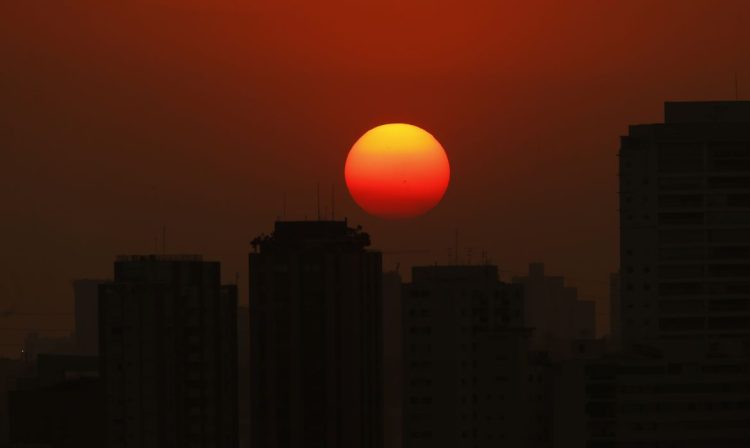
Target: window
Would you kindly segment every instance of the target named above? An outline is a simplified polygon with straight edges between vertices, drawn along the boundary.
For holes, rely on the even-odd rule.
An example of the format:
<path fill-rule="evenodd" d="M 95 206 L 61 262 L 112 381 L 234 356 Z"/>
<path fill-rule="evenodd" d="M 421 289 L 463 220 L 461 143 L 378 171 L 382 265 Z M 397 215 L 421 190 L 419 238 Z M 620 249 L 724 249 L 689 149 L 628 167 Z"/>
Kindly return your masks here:
<path fill-rule="evenodd" d="M 695 331 L 704 329 L 704 318 L 700 317 L 685 317 L 683 318 L 662 318 L 659 322 L 659 328 L 664 331 Z"/>
<path fill-rule="evenodd" d="M 702 225 L 704 221 L 704 214 L 699 212 L 664 212 L 659 214 L 659 224 L 667 226 L 679 226 Z"/>

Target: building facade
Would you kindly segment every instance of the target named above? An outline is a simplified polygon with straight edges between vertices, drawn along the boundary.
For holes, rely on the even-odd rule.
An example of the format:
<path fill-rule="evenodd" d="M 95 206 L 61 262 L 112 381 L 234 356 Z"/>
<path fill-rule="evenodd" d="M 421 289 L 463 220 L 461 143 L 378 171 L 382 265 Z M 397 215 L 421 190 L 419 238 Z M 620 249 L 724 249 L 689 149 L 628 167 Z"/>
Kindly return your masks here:
<path fill-rule="evenodd" d="M 611 273 L 609 279 L 609 345 L 612 350 L 618 350 L 621 348 L 622 336 L 622 332 L 621 328 L 622 324 L 621 312 L 620 285 L 620 274 L 619 273 Z"/>
<path fill-rule="evenodd" d="M 276 222 L 272 235 L 258 237 L 253 243 L 254 252 L 249 255 L 250 359 L 251 446 L 269 448 L 379 448 L 383 445 L 382 302 L 382 255 L 369 249 L 369 236 L 358 229 L 349 228 L 346 221 L 305 221 L 301 222 Z"/>
<path fill-rule="evenodd" d="M 104 442 L 104 418 L 98 357 L 94 356 L 47 354 L 40 354 L 35 363 L 28 365 L 29 369 L 26 374 L 17 379 L 14 390 L 8 392 L 8 402 L 10 437 L 10 447 L 87 448 L 101 448 Z"/>
<path fill-rule="evenodd" d="M 237 447 L 237 377 L 236 326 L 237 291 L 235 285 L 222 286 L 219 262 L 203 262 L 199 256 L 152 256 L 120 256 L 115 263 L 114 281 L 99 286 L 99 302 L 100 358 L 105 401 L 106 429 L 106 446 L 110 448 L 145 447 L 203 448 Z"/>
<path fill-rule="evenodd" d="M 640 347 L 625 354 L 589 356 L 563 362 L 557 379 L 555 403 L 555 447 L 579 446 L 588 448 L 673 447 L 718 447 L 737 448 L 750 446 L 750 354 L 747 347 L 738 341 L 727 340 L 720 343 L 695 342 L 688 346 L 671 340 L 660 347 Z"/>
<path fill-rule="evenodd" d="M 384 445 L 389 448 L 401 448 L 403 444 L 403 406 L 402 402 L 403 374 L 402 327 L 401 308 L 402 279 L 399 273 L 393 271 L 384 273 L 382 286 L 383 296 L 383 367 L 384 389 L 383 393 L 384 401 Z"/>
<path fill-rule="evenodd" d="M 622 138 L 619 157 L 621 250 L 620 293 L 621 336 L 625 345 L 656 339 L 709 339 L 750 335 L 750 102 L 689 102 L 685 103 L 665 103 L 665 123 L 631 126 L 628 135 Z"/>
<path fill-rule="evenodd" d="M 581 356 L 562 363 L 558 377 L 555 434 L 556 446 L 585 446 L 589 448 L 750 446 L 750 236 L 750 102 L 665 103 L 665 123 L 631 126 L 628 136 L 622 138 L 620 155 L 620 271 L 612 277 L 612 336 L 617 352 Z"/>
<path fill-rule="evenodd" d="M 499 282 L 497 266 L 434 266 L 413 268 L 412 282 L 404 285 L 402 297 L 404 372 L 403 378 L 404 448 L 523 446 L 528 447 L 548 446 L 551 442 L 549 404 L 549 378 L 546 359 L 530 351 L 529 339 L 532 332 L 524 326 L 523 299 L 523 285 Z"/>
<path fill-rule="evenodd" d="M 594 301 L 579 300 L 577 288 L 565 285 L 565 277 L 545 275 L 544 263 L 529 264 L 529 271 L 527 275 L 513 277 L 513 283 L 523 285 L 524 293 L 524 325 L 533 329 L 531 347 L 535 350 L 547 351 L 554 359 L 564 359 L 570 357 L 571 341 L 591 339 L 596 336 L 596 313 Z"/>
<path fill-rule="evenodd" d="M 107 282 L 107 280 L 89 279 L 79 279 L 73 281 L 74 297 L 74 311 L 75 325 L 74 340 L 76 353 L 86 355 L 98 355 L 99 332 L 98 329 L 98 297 L 99 285 Z"/>

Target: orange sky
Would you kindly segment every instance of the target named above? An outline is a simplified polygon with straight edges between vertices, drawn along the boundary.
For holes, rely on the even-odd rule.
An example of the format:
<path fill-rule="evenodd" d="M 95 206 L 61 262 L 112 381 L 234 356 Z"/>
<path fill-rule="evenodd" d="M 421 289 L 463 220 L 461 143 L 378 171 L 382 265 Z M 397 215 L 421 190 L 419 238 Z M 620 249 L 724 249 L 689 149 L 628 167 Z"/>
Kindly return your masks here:
<path fill-rule="evenodd" d="M 461 256 L 478 262 L 482 249 L 507 272 L 522 273 L 528 261 L 547 261 L 549 271 L 564 274 L 590 298 L 605 298 L 608 274 L 617 268 L 616 156 L 619 138 L 630 124 L 659 121 L 664 100 L 733 99 L 735 72 L 739 74 L 741 96 L 750 99 L 750 4 L 746 0 L 700 1 L 426 1 L 246 2 L 234 1 L 106 2 L 85 0 L 74 2 L 0 2 L 0 242 L 0 311 L 15 304 L 18 312 L 71 311 L 71 278 L 109 276 L 114 254 L 151 252 L 162 224 L 167 224 L 169 251 L 205 254 L 222 262 L 227 281 L 239 270 L 245 298 L 247 243 L 260 232 L 269 232 L 287 191 L 289 218 L 314 217 L 316 182 L 337 187 L 337 212 L 369 231 L 379 249 L 430 249 L 420 254 L 386 254 L 386 268 L 447 261 L 455 227 L 460 229 Z M 363 215 L 344 191 L 343 166 L 349 146 L 368 128 L 393 121 L 414 123 L 428 130 L 444 145 L 451 161 L 451 184 L 442 204 L 423 218 L 404 222 L 385 222 Z M 71 318 L 0 317 L 0 327 L 70 328 Z M 0 353 L 15 350 L 23 332 L 0 329 Z"/>

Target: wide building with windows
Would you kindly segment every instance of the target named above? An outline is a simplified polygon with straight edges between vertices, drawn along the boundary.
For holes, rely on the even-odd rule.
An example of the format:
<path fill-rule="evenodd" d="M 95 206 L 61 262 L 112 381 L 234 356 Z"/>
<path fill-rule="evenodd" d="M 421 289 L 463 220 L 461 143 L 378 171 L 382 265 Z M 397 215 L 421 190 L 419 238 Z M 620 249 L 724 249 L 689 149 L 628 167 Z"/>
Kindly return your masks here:
<path fill-rule="evenodd" d="M 621 250 L 619 329 L 625 346 L 640 342 L 673 339 L 718 339 L 750 335 L 750 102 L 666 102 L 664 123 L 631 126 L 628 135 L 622 138 L 619 157 Z"/>
<path fill-rule="evenodd" d="M 105 447 L 110 448 L 204 448 L 237 446 L 237 355 L 236 335 L 237 285 L 221 285 L 220 263 L 203 261 L 200 256 L 184 255 L 119 256 L 114 266 L 114 281 L 99 286 L 99 302 L 100 364 L 105 404 Z"/>
<path fill-rule="evenodd" d="M 551 445 L 551 419 L 549 362 L 541 354 L 530 351 L 530 338 L 532 330 L 524 326 L 524 285 L 499 282 L 498 267 L 490 265 L 413 267 L 412 282 L 403 286 L 402 303 L 404 448 L 475 448 L 505 446 L 532 447 L 546 447 Z"/>

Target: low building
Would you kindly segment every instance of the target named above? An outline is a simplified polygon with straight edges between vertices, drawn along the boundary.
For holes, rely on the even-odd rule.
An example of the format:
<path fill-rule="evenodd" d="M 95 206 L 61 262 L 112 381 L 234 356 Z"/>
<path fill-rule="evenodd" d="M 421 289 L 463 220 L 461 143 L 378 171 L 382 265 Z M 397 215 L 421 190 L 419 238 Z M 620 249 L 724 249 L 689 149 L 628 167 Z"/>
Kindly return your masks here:
<path fill-rule="evenodd" d="M 9 443 L 12 448 L 38 447 L 57 448 L 98 448 L 104 446 L 104 409 L 98 369 L 98 358 L 94 356 L 39 354 L 29 373 L 17 379 L 15 389 L 8 393 L 9 429 Z"/>
<path fill-rule="evenodd" d="M 579 300 L 577 288 L 566 285 L 564 277 L 545 275 L 544 263 L 531 263 L 527 276 L 517 276 L 513 278 L 513 283 L 523 285 L 525 310 L 524 325 L 534 330 L 530 346 L 535 350 L 550 352 L 552 359 L 566 359 L 570 357 L 570 341 L 580 339 L 593 339 L 596 334 L 596 313 L 594 301 Z"/>
<path fill-rule="evenodd" d="M 56 384 L 27 389 L 11 391 L 8 398 L 10 421 L 10 446 L 14 448 L 28 447 L 69 448 L 98 448 L 105 446 L 104 441 L 101 384 L 99 378 L 81 378 L 61 382 Z"/>
<path fill-rule="evenodd" d="M 413 268 L 412 283 L 404 284 L 402 300 L 404 367 L 403 385 L 404 427 L 404 448 L 527 446 L 544 447 L 551 443 L 551 415 L 548 411 L 550 398 L 549 363 L 545 357 L 531 351 L 529 345 L 531 330 L 524 326 L 523 305 L 523 285 L 499 282 L 497 266 L 434 266 Z"/>
<path fill-rule="evenodd" d="M 99 336 L 98 325 L 98 293 L 99 285 L 107 282 L 110 280 L 94 279 L 78 279 L 73 281 L 75 329 L 73 336 L 76 353 L 86 355 L 98 355 Z"/>
<path fill-rule="evenodd" d="M 0 447 L 7 446 L 9 439 L 9 425 L 8 402 L 8 392 L 15 389 L 17 378 L 22 375 L 27 366 L 25 362 L 21 359 L 0 358 Z"/>

